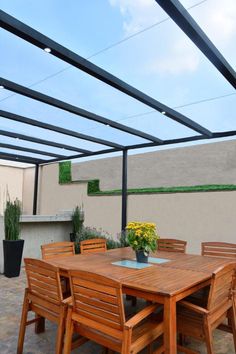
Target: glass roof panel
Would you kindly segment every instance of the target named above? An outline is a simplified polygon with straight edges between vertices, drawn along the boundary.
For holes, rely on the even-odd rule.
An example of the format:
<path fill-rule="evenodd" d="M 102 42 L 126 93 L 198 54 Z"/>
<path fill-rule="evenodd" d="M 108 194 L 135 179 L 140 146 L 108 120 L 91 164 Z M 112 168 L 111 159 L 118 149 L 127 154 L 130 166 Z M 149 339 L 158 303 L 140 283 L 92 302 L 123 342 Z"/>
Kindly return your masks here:
<path fill-rule="evenodd" d="M 38 3 L 26 0 L 24 8 L 15 0 L 6 3 L 0 0 L 2 9 L 81 55 L 92 58 L 90 60 L 137 88 L 171 107 L 182 107 L 177 109 L 188 117 L 215 131 L 231 129 L 230 111 L 235 108 L 233 95 L 221 100 L 189 106 L 189 103 L 230 94 L 234 92 L 231 86 L 168 16 L 162 10 L 156 3 L 151 0 L 136 2 L 113 0 L 96 2 L 89 0 L 81 6 L 77 2 L 68 4 L 66 9 L 62 0 L 48 2 L 44 0 Z M 1 42 L 4 47 L 0 48 L 4 54 L 0 58 L 3 77 L 34 89 L 118 122 L 164 139 L 178 138 L 197 134 L 193 131 L 175 122 L 146 106 L 56 58 L 1 29 Z M 5 90 L 0 90 L 0 108 L 18 114 L 103 139 L 110 140 L 123 145 L 145 143 L 145 140 L 61 110 L 12 93 Z M 10 121 L 11 127 L 20 129 L 21 134 L 28 133 L 38 137 L 52 139 L 94 151 L 107 147 L 38 128 L 34 128 Z M 204 24 L 207 15 L 217 19 L 220 0 L 213 1 L 181 0 L 194 18 L 198 16 Z M 230 53 L 234 51 L 231 36 L 227 43 Z M 217 3 L 216 9 L 208 3 Z M 1 125 L 6 125 L 1 117 Z"/>
<path fill-rule="evenodd" d="M 203 102 L 196 105 L 189 106 L 185 107 L 179 109 L 180 112 L 191 117 L 200 124 L 205 126 L 205 127 L 213 132 L 225 131 L 230 130 L 236 130 L 236 122 L 235 118 L 236 106 L 236 92 L 229 96 L 216 100 Z"/>

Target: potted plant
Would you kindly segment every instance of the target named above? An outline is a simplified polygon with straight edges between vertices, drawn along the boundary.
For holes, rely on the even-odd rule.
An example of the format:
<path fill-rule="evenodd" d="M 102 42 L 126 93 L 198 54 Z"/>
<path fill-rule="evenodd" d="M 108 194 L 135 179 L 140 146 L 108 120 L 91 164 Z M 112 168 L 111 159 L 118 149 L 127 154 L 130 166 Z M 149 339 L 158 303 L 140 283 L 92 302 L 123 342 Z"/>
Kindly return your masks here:
<path fill-rule="evenodd" d="M 156 250 L 157 246 L 157 241 L 159 237 L 156 232 L 156 226 L 154 223 L 142 222 L 129 222 L 127 226 L 126 225 L 127 239 L 129 244 L 133 249 L 136 253 L 136 257 L 138 262 L 147 263 L 148 259 L 149 252 Z"/>
<path fill-rule="evenodd" d="M 75 242 L 76 239 L 81 232 L 83 227 L 84 217 L 84 212 L 82 208 L 78 206 L 76 206 L 72 213 L 72 228 L 73 232 L 71 233 L 70 234 L 70 240 L 71 242 Z"/>
<path fill-rule="evenodd" d="M 6 207 L 4 211 L 4 220 L 5 240 L 3 240 L 4 267 L 4 273 L 6 277 L 15 277 L 19 276 L 20 272 L 22 256 L 24 243 L 24 240 L 19 239 L 20 237 L 20 226 L 21 206 L 19 200 L 15 199 L 12 203 L 9 199 L 6 203 Z"/>

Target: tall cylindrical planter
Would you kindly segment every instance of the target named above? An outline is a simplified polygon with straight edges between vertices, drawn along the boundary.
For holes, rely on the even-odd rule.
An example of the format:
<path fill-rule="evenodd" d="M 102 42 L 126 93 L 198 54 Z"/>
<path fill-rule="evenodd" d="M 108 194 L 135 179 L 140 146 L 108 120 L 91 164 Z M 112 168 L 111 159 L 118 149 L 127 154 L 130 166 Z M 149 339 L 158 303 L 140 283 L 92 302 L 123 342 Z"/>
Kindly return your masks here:
<path fill-rule="evenodd" d="M 19 276 L 21 267 L 22 254 L 23 252 L 24 240 L 3 240 L 3 244 L 4 262 L 4 274 L 5 276 L 10 278 Z"/>

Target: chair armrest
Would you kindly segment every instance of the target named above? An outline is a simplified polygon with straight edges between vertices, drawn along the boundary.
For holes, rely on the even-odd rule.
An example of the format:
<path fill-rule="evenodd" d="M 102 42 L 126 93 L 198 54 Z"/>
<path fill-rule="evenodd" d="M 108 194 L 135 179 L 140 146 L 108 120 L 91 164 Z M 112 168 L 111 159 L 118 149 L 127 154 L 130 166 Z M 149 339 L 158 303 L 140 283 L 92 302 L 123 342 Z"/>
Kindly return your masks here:
<path fill-rule="evenodd" d="M 66 305 L 70 305 L 69 306 L 73 304 L 72 301 L 72 296 L 69 296 L 69 297 L 63 300 L 62 303 Z"/>
<path fill-rule="evenodd" d="M 180 305 L 186 308 L 194 311 L 195 312 L 202 314 L 208 314 L 209 312 L 208 310 L 204 308 L 197 305 L 191 303 L 187 301 L 182 300 L 182 301 L 179 302 L 179 306 Z"/>
<path fill-rule="evenodd" d="M 158 304 L 153 304 L 146 307 L 142 310 L 136 314 L 125 323 L 124 326 L 126 329 L 130 329 L 132 328 L 139 323 L 144 319 L 155 311 L 160 305 Z"/>

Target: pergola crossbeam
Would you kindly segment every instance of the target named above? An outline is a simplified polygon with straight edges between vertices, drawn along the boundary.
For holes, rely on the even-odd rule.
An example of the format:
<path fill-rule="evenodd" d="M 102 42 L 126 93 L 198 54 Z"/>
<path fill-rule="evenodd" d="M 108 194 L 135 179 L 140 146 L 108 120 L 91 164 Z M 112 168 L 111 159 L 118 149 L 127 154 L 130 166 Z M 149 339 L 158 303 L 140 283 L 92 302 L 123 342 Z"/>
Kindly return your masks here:
<path fill-rule="evenodd" d="M 0 147 L 13 150 L 17 150 L 26 152 L 36 154 L 42 155 L 49 156 L 57 158 L 61 158 L 66 159 L 67 157 L 67 156 L 55 153 L 35 149 L 24 147 L 16 145 L 4 143 L 0 143 Z"/>
<path fill-rule="evenodd" d="M 235 89 L 236 87 L 236 73 L 235 71 L 216 47 L 188 12 L 180 2 L 179 0 L 155 0 L 162 8 L 173 20 L 183 31 L 202 52 Z"/>
<path fill-rule="evenodd" d="M 69 136 L 78 138 L 84 140 L 90 141 L 96 143 L 105 145 L 118 148 L 123 148 L 123 146 L 122 145 L 113 143 L 113 142 L 102 139 L 100 139 L 86 135 L 67 129 L 53 125 L 35 120 L 30 118 L 24 117 L 23 116 L 0 110 L 0 116 L 4 117 L 8 119 L 16 121 L 33 126 L 39 127 L 45 129 L 63 134 Z"/>
<path fill-rule="evenodd" d="M 25 162 L 35 164 L 39 164 L 45 162 L 46 162 L 46 160 L 35 158 L 34 158 L 27 156 L 17 154 L 13 154 L 2 152 L 0 152 L 0 159 L 10 160 L 20 162 Z"/>
<path fill-rule="evenodd" d="M 11 91 L 22 95 L 29 98 L 39 101 L 68 112 L 88 119 L 119 130 L 157 143 L 162 143 L 162 141 L 156 137 L 135 129 L 126 126 L 83 109 L 65 102 L 44 94 L 21 85 L 15 83 L 0 77 L 0 85 L 7 89 Z M 101 144 L 105 144 L 103 140 L 96 138 L 92 138 L 84 135 L 83 139 L 92 141 Z M 122 149 L 124 148 L 123 146 L 115 143 L 107 142 L 106 141 L 106 145 Z"/>
<path fill-rule="evenodd" d="M 169 145 L 185 143 L 202 140 L 208 140 L 227 137 L 234 136 L 236 137 L 236 131 L 227 131 L 223 132 L 219 132 L 213 133 L 212 137 L 210 138 L 200 135 L 191 136 L 183 138 L 178 138 L 165 140 L 163 141 L 163 145 Z M 91 156 L 114 153 L 120 151 L 117 149 L 104 149 L 106 150 L 102 150 L 94 152 L 84 154 L 74 155 L 67 156 L 67 159 L 70 160 L 86 157 Z M 130 150 L 155 147 L 158 146 L 154 143 L 149 142 L 151 143 L 146 143 L 134 145 L 131 145 L 127 146 L 125 150 Z M 62 158 L 57 158 L 46 161 L 45 164 L 57 162 L 63 160 Z"/>
<path fill-rule="evenodd" d="M 174 120 L 201 134 L 208 136 L 211 136 L 211 132 L 199 124 L 180 113 L 174 110 L 130 85 L 113 75 L 65 47 L 52 40 L 46 36 L 30 27 L 4 12 L 0 10 L 0 24 L 3 28 L 19 37 L 44 50 L 47 47 L 51 49 L 51 54 L 79 69 L 122 92 L 139 101 L 151 107 L 159 112 L 165 112 L 165 115 Z M 101 117 L 91 117 L 91 112 L 88 116 L 88 112 L 82 110 L 79 114 L 89 119 L 100 121 L 101 123 L 110 125 L 110 126 L 144 138 L 143 133 L 134 129 L 130 128 L 104 118 L 101 121 Z M 146 139 L 158 142 L 156 137 L 154 137 L 155 140 L 148 138 Z"/>
<path fill-rule="evenodd" d="M 90 153 L 90 151 L 79 148 L 77 148 L 73 146 L 68 145 L 50 141 L 22 134 L 12 132 L 3 130 L 0 130 L 0 135 L 22 140 L 29 141 L 40 144 L 49 146 L 56 147 L 62 149 L 79 152 L 80 153 Z"/>

